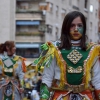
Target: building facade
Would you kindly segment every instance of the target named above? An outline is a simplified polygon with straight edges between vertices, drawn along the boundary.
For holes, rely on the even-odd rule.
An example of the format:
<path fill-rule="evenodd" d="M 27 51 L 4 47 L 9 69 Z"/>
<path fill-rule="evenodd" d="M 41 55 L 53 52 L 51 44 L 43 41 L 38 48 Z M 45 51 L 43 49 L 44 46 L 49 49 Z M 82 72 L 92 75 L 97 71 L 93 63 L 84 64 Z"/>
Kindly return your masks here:
<path fill-rule="evenodd" d="M 0 3 L 0 42 L 3 42 L 7 40 L 14 40 L 17 42 L 31 42 L 31 43 L 35 42 L 39 42 L 54 41 L 60 38 L 62 22 L 64 17 L 68 12 L 73 11 L 75 10 L 80 11 L 85 15 L 87 22 L 87 27 L 88 41 L 92 41 L 95 42 L 99 41 L 99 37 L 98 35 L 99 31 L 98 27 L 99 19 L 99 13 L 98 15 L 99 9 L 99 0 L 11 0 L 5 1 L 7 0 L 2 0 Z"/>
<path fill-rule="evenodd" d="M 16 1 L 15 3 L 16 0 L 1 0 L 0 5 L 0 43 L 5 42 L 7 40 L 15 40 L 15 13 L 16 7 L 15 9 L 16 5 Z"/>
<path fill-rule="evenodd" d="M 98 15 L 99 1 L 97 0 L 16 0 L 16 42 L 39 42 L 54 41 L 60 38 L 62 22 L 64 18 L 64 17 L 68 12 L 76 10 L 81 12 L 85 15 L 87 23 L 87 29 L 88 41 L 95 42 L 96 42 L 99 40 L 98 35 L 98 23 L 99 19 Z"/>

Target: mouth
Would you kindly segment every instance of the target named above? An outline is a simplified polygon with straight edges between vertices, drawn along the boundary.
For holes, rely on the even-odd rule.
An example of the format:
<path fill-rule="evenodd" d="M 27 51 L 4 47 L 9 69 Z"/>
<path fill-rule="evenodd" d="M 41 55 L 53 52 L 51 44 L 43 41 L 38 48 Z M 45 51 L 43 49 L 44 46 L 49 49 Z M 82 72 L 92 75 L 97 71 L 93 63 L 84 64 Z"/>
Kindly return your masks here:
<path fill-rule="evenodd" d="M 80 35 L 76 33 L 74 34 L 72 35 L 74 36 L 78 36 Z"/>

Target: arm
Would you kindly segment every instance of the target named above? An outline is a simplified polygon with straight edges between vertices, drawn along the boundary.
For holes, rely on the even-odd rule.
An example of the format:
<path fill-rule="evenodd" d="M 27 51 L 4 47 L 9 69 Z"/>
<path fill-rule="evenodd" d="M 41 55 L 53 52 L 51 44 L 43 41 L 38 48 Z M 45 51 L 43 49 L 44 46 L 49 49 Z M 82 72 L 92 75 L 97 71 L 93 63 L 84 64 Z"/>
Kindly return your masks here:
<path fill-rule="evenodd" d="M 51 63 L 49 67 L 45 67 L 44 70 L 42 78 L 42 82 L 40 90 L 40 96 L 41 100 L 47 100 L 50 96 L 49 88 L 51 87 L 53 79 L 56 78 L 57 79 L 58 78 L 59 79 L 60 74 L 60 70 L 56 63 L 56 59 L 54 58 Z"/>
<path fill-rule="evenodd" d="M 22 69 L 22 63 L 20 62 L 18 62 L 18 66 L 19 64 L 18 68 L 17 72 L 18 70 L 18 75 L 21 87 L 25 86 L 24 85 L 24 73 Z"/>
<path fill-rule="evenodd" d="M 93 68 L 93 73 L 92 82 L 92 86 L 93 84 L 95 91 L 94 89 L 96 100 L 100 100 L 100 60 L 98 59 L 95 64 Z"/>

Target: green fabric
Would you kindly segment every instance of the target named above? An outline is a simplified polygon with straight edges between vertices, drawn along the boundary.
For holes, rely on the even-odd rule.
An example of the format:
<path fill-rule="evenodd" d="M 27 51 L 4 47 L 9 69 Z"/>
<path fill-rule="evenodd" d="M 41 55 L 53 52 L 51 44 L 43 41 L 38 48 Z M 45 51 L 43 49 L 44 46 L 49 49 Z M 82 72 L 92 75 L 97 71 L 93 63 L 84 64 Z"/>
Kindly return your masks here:
<path fill-rule="evenodd" d="M 2 60 L 4 61 L 8 59 L 10 59 L 12 62 L 14 64 L 8 67 L 4 64 L 4 67 L 8 69 L 13 68 L 13 65 L 17 62 L 12 59 L 8 57 L 8 58 Z M 13 72 L 4 72 L 5 74 L 6 75 L 10 77 L 13 76 Z"/>
<path fill-rule="evenodd" d="M 48 50 L 49 48 L 49 47 L 46 42 L 45 44 L 41 45 L 41 49 L 44 50 Z"/>
<path fill-rule="evenodd" d="M 48 49 L 51 47 L 46 43 L 42 45 L 41 46 L 42 51 L 39 57 L 38 59 L 37 57 L 36 61 L 35 59 L 33 63 L 38 66 L 38 70 L 40 71 L 41 70 L 41 66 L 49 67 L 51 63 L 53 56 L 52 58 L 52 54 L 49 53 L 48 55 Z"/>
<path fill-rule="evenodd" d="M 12 100 L 12 95 L 8 97 L 9 96 L 4 95 L 4 100 Z"/>
<path fill-rule="evenodd" d="M 71 50 L 61 50 L 61 53 L 63 58 L 67 63 L 67 65 L 73 67 L 73 68 L 77 68 L 78 66 L 82 66 L 83 68 L 84 61 L 87 57 L 89 53 L 90 49 L 89 49 L 86 51 L 80 50 L 76 50 L 81 53 L 83 57 L 75 64 L 72 63 L 67 57 L 67 55 L 74 49 L 69 49 Z M 83 73 L 84 72 L 80 73 L 68 73 L 66 70 L 66 74 L 67 82 L 72 85 L 78 85 L 82 83 Z"/>
<path fill-rule="evenodd" d="M 36 58 L 38 59 L 34 60 L 33 64 L 34 62 L 35 65 L 39 63 L 39 62 L 43 57 L 44 50 L 45 51 L 49 49 L 49 47 L 46 43 L 42 45 L 41 44 L 41 48 L 42 52 L 39 57 L 40 58 Z M 44 65 L 39 65 L 42 66 Z"/>
<path fill-rule="evenodd" d="M 2 60 L 4 61 L 8 59 L 10 59 L 12 62 L 14 64 L 8 67 L 4 64 L 4 67 L 8 69 L 12 68 L 13 70 L 13 65 L 17 62 L 12 59 L 8 57 L 8 58 Z M 4 100 L 12 100 L 12 95 L 10 96 L 6 96 L 4 93 Z M 10 77 L 14 76 L 13 75 L 13 72 L 4 72 L 4 74 Z M 10 82 L 9 84 L 11 84 Z"/>
<path fill-rule="evenodd" d="M 40 98 L 44 99 L 48 99 L 50 97 L 50 93 L 47 86 L 45 84 L 41 84 L 40 89 Z"/>

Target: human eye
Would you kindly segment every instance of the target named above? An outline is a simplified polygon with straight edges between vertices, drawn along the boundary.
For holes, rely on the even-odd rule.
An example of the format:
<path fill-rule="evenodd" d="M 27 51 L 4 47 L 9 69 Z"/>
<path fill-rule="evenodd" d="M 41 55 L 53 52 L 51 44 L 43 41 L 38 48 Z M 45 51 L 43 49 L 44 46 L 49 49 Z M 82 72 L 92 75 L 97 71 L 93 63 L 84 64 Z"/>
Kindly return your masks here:
<path fill-rule="evenodd" d="M 75 27 L 75 24 L 71 24 L 71 28 Z"/>
<path fill-rule="evenodd" d="M 80 28 L 84 26 L 82 24 L 78 24 L 78 28 L 79 26 Z"/>

